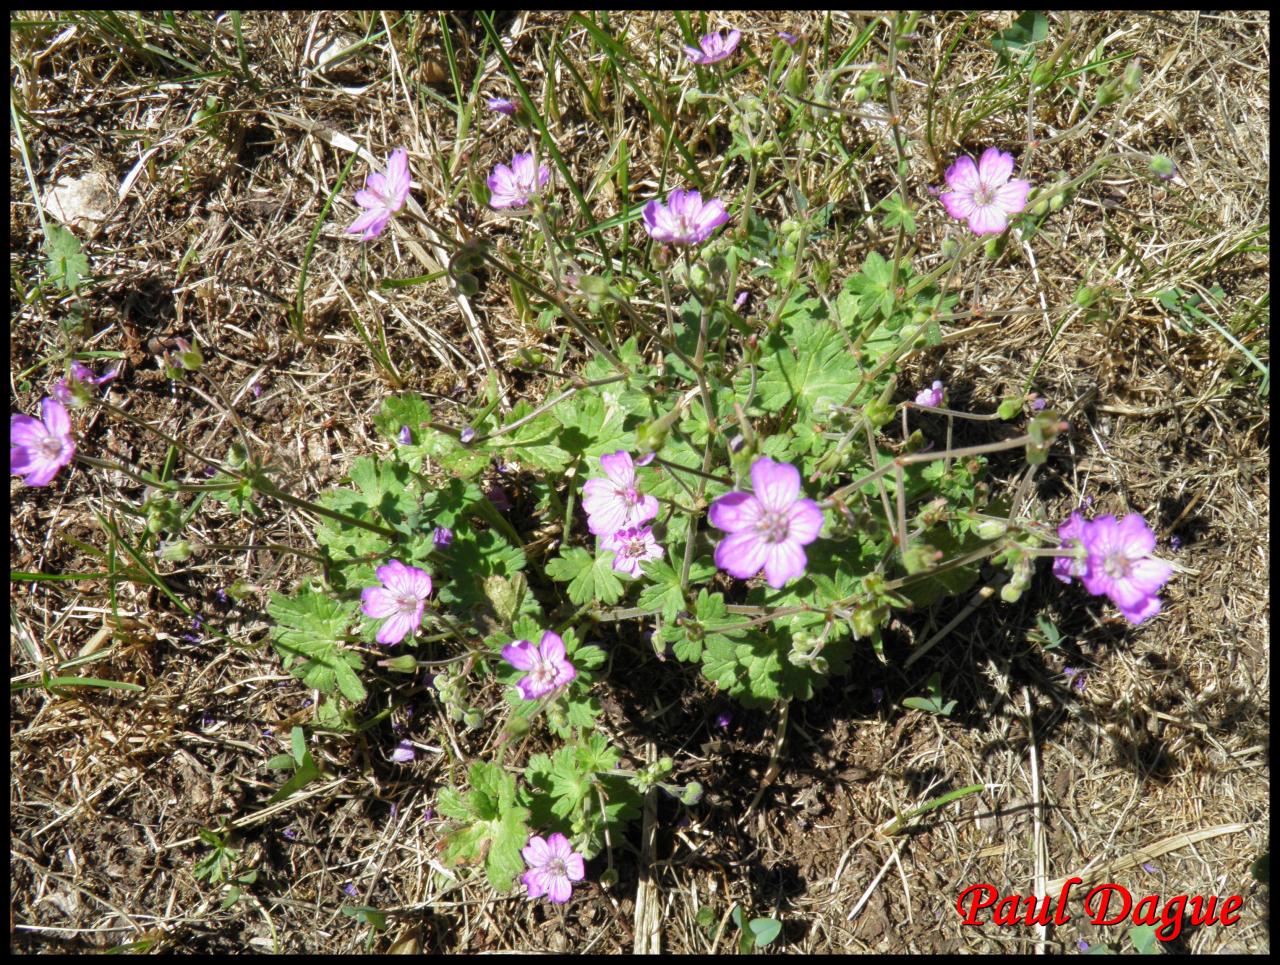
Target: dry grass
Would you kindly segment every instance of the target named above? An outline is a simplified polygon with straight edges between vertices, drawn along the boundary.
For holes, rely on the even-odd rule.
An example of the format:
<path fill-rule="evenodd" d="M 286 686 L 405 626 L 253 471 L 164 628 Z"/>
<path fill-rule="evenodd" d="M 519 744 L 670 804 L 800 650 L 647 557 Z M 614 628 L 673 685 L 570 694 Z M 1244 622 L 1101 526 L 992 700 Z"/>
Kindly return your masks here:
<path fill-rule="evenodd" d="M 11 582 L 11 679 L 24 683 L 81 654 L 81 673 L 141 685 L 142 691 L 36 687 L 11 694 L 11 949 L 21 952 L 102 950 L 355 952 L 365 948 L 439 952 L 632 950 L 656 919 L 665 952 L 720 952 L 737 947 L 730 906 L 782 919 L 785 952 L 1028 952 L 1041 937 L 1031 928 L 962 928 L 953 910 L 958 890 L 980 880 L 1026 895 L 1037 880 L 1140 856 L 1110 877 L 1138 894 L 1244 894 L 1241 924 L 1190 929 L 1174 947 L 1186 951 L 1268 951 L 1267 890 L 1249 877 L 1249 863 L 1269 850 L 1269 411 L 1255 372 L 1212 327 L 1181 328 L 1156 297 L 1165 289 L 1225 292 L 1211 312 L 1265 360 L 1269 311 L 1269 15 L 1076 15 L 1075 47 L 1141 55 L 1145 87 L 1122 119 L 1034 150 L 1036 177 L 1082 171 L 1107 135 L 1119 149 L 1175 156 L 1180 180 L 1164 185 L 1116 168 L 1084 186 L 1042 236 L 947 279 L 965 316 L 902 383 L 944 375 L 956 407 L 986 411 L 1028 382 L 1072 419 L 1072 436 L 1052 456 L 1038 494 L 1051 521 L 1091 496 L 1095 512 L 1140 512 L 1181 545 L 1162 616 L 1134 631 L 1044 575 L 1018 605 L 979 607 L 919 664 L 902 671 L 910 639 L 922 643 L 964 606 L 915 617 L 891 638 L 888 667 L 874 663 L 792 712 L 781 772 L 751 816 L 741 817 L 768 764 L 776 719 L 740 711 L 727 734 L 709 734 L 707 695 L 623 690 L 606 704 L 608 729 L 640 761 L 653 746 L 709 789 L 687 825 L 660 799 L 648 869 L 639 868 L 640 830 L 617 848 L 618 884 L 584 886 L 566 911 L 505 896 L 437 859 L 442 822 L 425 817 L 453 762 L 480 748 L 424 694 L 414 719 L 396 718 L 425 749 L 409 771 L 386 762 L 387 727 L 354 739 L 316 733 L 311 748 L 328 775 L 280 808 L 264 807 L 280 776 L 262 766 L 310 716 L 311 698 L 265 646 L 267 593 L 296 583 L 310 563 L 269 545 L 312 546 L 307 518 L 277 505 L 255 527 L 208 501 L 192 523 L 205 548 L 161 577 L 204 621 L 196 629 L 157 585 L 135 581 Z M 34 179 L 42 191 L 65 175 L 102 171 L 113 186 L 138 173 L 105 222 L 85 237 L 96 279 L 86 300 L 23 297 L 40 273 L 42 232 L 15 133 L 11 141 L 11 386 L 15 410 L 31 412 L 70 348 L 118 352 L 124 367 L 112 401 L 218 459 L 242 435 L 275 456 L 289 483 L 308 496 L 337 483 L 354 457 L 378 447 L 369 419 L 392 388 L 420 390 L 444 418 L 463 414 L 493 372 L 509 405 L 545 390 L 508 364 L 523 347 L 556 354 L 560 340 L 523 317 L 498 276 L 469 299 L 436 283 L 380 292 L 373 281 L 431 273 L 447 255 L 401 225 L 389 242 L 361 247 L 341 235 L 354 210 L 345 188 L 321 230 L 305 283 L 305 339 L 294 338 L 289 320 L 308 239 L 355 141 L 376 155 L 408 145 L 422 209 L 446 241 L 475 233 L 529 245 L 529 226 L 477 210 L 470 186 L 528 140 L 523 131 L 483 109 L 459 132 L 439 21 L 365 14 L 245 14 L 241 28 L 246 75 L 231 18 L 125 19 L 132 43 L 85 15 L 14 17 L 10 76 Z M 538 104 L 559 97 L 556 143 L 603 219 L 672 182 L 660 131 L 632 91 L 608 71 L 593 105 L 569 75 L 599 69 L 600 51 L 560 13 L 524 13 L 501 23 L 509 55 Z M 125 476 L 76 469 L 46 491 L 12 486 L 11 570 L 47 573 L 102 573 L 109 533 L 144 490 Z M 997 70 L 987 38 L 1010 18 L 925 17 L 895 85 L 909 138 L 923 146 L 930 92 L 978 91 Z M 920 204 L 919 263 L 930 268 L 948 225 L 922 186 L 940 182 L 939 160 L 993 142 L 1025 155 L 1029 113 L 1041 141 L 1080 117 L 1022 100 L 956 144 L 951 125 L 910 162 Z M 841 232 L 893 186 L 888 126 L 871 118 L 844 127 L 867 146 L 832 184 L 834 231 L 817 249 L 841 278 L 884 238 Z M 232 909 L 193 876 L 198 831 L 225 822 L 255 882 Z M 614 17 L 613 30 L 659 78 L 683 74 L 674 20 L 648 12 Z M 99 414 L 81 432 L 81 451 L 157 468 L 167 455 L 154 436 Z M 506 95 L 512 89 L 473 19 L 448 20 L 466 91 Z M 767 52 L 777 26 L 847 47 L 870 20 L 789 12 L 746 34 L 743 46 Z M 156 362 L 178 336 L 204 346 L 208 380 L 172 386 Z M 989 786 L 886 839 L 873 829 L 902 811 L 968 783 Z M 959 707 L 950 719 L 900 708 L 937 671 Z M 1049 950 L 1120 938 L 1123 929 L 1094 927 L 1078 916 L 1046 937 Z M 344 902 L 388 911 L 388 930 L 375 935 L 340 912 Z M 1037 615 L 1050 616 L 1065 638 L 1058 651 L 1027 643 Z M 682 131 L 706 171 L 716 167 L 715 132 Z M 1101 312 L 1074 307 L 1081 282 L 1107 288 Z M 652 663 L 619 654 L 621 676 L 652 681 Z M 630 196 L 609 175 L 622 141 L 628 150 Z M 212 136 L 194 115 L 216 96 L 224 125 Z M 375 36 L 335 67 L 319 69 L 320 52 L 349 46 Z M 390 365 L 376 362 L 356 323 L 385 345 Z M 733 77 L 736 91 L 759 89 L 755 67 Z M 882 29 L 859 59 L 884 60 Z M 1072 690 L 1063 666 L 1086 671 L 1084 692 Z M 636 893 L 644 873 L 642 936 L 636 937 Z M 725 193 L 741 190 L 739 167 L 728 168 Z M 771 219 L 788 213 L 777 196 L 762 205 Z M 88 336 L 64 334 L 78 309 Z"/>

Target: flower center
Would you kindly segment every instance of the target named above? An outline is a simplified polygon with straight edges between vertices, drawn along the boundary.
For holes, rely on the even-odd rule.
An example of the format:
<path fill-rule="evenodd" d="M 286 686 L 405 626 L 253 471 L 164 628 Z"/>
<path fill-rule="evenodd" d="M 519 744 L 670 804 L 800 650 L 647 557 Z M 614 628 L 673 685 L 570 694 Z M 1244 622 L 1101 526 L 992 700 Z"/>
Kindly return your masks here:
<path fill-rule="evenodd" d="M 625 542 L 622 548 L 622 553 L 625 557 L 632 558 L 637 558 L 643 555 L 645 551 L 645 540 L 639 538 L 635 538 Z"/>
<path fill-rule="evenodd" d="M 54 459 L 61 455 L 62 449 L 62 444 L 60 439 L 53 435 L 46 435 L 40 441 L 37 446 L 38 450 L 43 457 L 47 459 Z"/>
<path fill-rule="evenodd" d="M 638 490 L 633 486 L 623 489 L 619 489 L 618 493 L 623 500 L 629 507 L 633 507 L 639 504 L 642 498 Z"/>
<path fill-rule="evenodd" d="M 992 189 L 982 184 L 974 193 L 973 198 L 974 203 L 979 206 L 986 206 L 991 204 L 995 201 L 996 192 Z"/>
<path fill-rule="evenodd" d="M 549 662 L 543 661 L 539 661 L 535 667 L 530 671 L 530 678 L 539 689 L 546 687 L 550 687 L 554 682 L 556 674 L 555 669 Z"/>
<path fill-rule="evenodd" d="M 756 525 L 757 531 L 765 541 L 772 543 L 780 543 L 787 539 L 789 532 L 789 521 L 786 513 L 774 511 L 765 511 Z"/>
<path fill-rule="evenodd" d="M 563 859 L 556 857 L 552 857 L 544 867 L 544 873 L 551 876 L 563 878 L 567 876 L 567 868 Z"/>
<path fill-rule="evenodd" d="M 1129 559 L 1121 554 L 1113 554 L 1106 557 L 1104 564 L 1105 571 L 1110 578 L 1117 580 L 1128 579 L 1131 573 L 1131 564 Z"/>
<path fill-rule="evenodd" d="M 419 600 L 415 595 L 407 593 L 402 593 L 395 597 L 397 608 L 403 612 L 413 612 L 417 607 Z"/>

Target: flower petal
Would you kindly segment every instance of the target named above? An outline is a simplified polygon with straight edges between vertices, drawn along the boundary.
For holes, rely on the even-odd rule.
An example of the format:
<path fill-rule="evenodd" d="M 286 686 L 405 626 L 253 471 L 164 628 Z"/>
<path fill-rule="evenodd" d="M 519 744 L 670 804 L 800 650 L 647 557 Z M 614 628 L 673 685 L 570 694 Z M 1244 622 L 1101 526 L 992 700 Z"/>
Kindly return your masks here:
<path fill-rule="evenodd" d="M 1009 215 L 1020 213 L 1026 208 L 1026 204 L 1031 185 L 1029 181 L 1015 179 L 999 188 L 995 194 L 995 203 Z"/>
<path fill-rule="evenodd" d="M 41 407 L 42 420 L 51 434 L 65 438 L 70 435 L 70 420 L 66 409 L 62 403 L 55 399 L 46 397 L 42 400 Z"/>
<path fill-rule="evenodd" d="M 609 454 L 605 454 L 600 457 L 602 467 L 608 478 L 621 490 L 634 485 L 635 475 L 634 467 L 631 455 L 625 449 Z"/>
<path fill-rule="evenodd" d="M 1151 617 L 1156 615 L 1161 611 L 1162 603 L 1158 596 L 1150 596 L 1137 606 L 1131 608 L 1119 607 L 1123 616 L 1133 625 L 1139 625 Z"/>
<path fill-rule="evenodd" d="M 399 610 L 384 623 L 375 638 L 378 643 L 386 645 L 399 643 L 404 637 L 416 629 L 420 615 L 415 620 L 415 614 Z"/>
<path fill-rule="evenodd" d="M 755 530 L 743 530 L 728 536 L 717 545 L 714 555 L 716 566 L 738 579 L 747 579 L 757 574 L 765 562 L 767 544 Z"/>
<path fill-rule="evenodd" d="M 503 648 L 500 655 L 516 669 L 524 671 L 532 670 L 538 663 L 537 651 L 531 642 L 527 640 L 519 640 Z"/>
<path fill-rule="evenodd" d="M 585 868 L 583 856 L 577 853 L 572 853 L 564 857 L 564 862 L 567 876 L 570 881 L 581 881 L 585 876 Z"/>
<path fill-rule="evenodd" d="M 1000 234 L 1007 226 L 1007 219 L 1003 210 L 994 204 L 975 206 L 974 210 L 969 219 L 969 227 L 977 235 L 992 234 Z"/>
<path fill-rule="evenodd" d="M 984 151 L 978 163 L 978 176 L 982 183 L 989 189 L 995 189 L 1006 183 L 1012 174 L 1014 167 L 1014 159 L 1012 154 L 1004 152 L 995 146 Z"/>
<path fill-rule="evenodd" d="M 552 631 L 548 630 L 543 633 L 538 649 L 543 661 L 557 663 L 564 662 L 566 658 L 566 649 L 562 638 Z"/>
<path fill-rule="evenodd" d="M 381 586 L 373 586 L 362 589 L 362 611 L 365 615 L 375 619 L 382 619 L 390 616 L 399 609 L 396 599 L 388 590 Z"/>
<path fill-rule="evenodd" d="M 976 206 L 971 193 L 963 191 L 955 191 L 942 194 L 939 199 L 950 216 L 959 220 L 967 220 L 973 212 Z"/>
<path fill-rule="evenodd" d="M 389 157 L 384 193 L 388 206 L 393 211 L 398 210 L 403 204 L 410 190 L 410 175 L 406 148 L 400 148 L 393 151 Z"/>
<path fill-rule="evenodd" d="M 766 509 L 778 512 L 787 510 L 800 493 L 800 475 L 797 469 L 790 464 L 777 462 L 767 457 L 761 457 L 753 463 L 750 473 L 755 494 Z"/>
<path fill-rule="evenodd" d="M 520 880 L 528 888 L 528 897 L 532 899 L 540 897 L 547 892 L 546 876 L 539 867 L 525 872 L 521 876 Z"/>
<path fill-rule="evenodd" d="M 971 195 L 980 189 L 981 185 L 978 170 L 970 156 L 962 155 L 945 171 L 945 181 L 950 190 L 964 194 Z"/>
<path fill-rule="evenodd" d="M 567 902 L 572 895 L 572 886 L 568 878 L 562 875 L 555 875 L 547 874 L 546 878 L 548 886 L 547 895 L 549 901 L 559 904 Z"/>
<path fill-rule="evenodd" d="M 820 534 L 824 521 L 824 513 L 815 500 L 807 499 L 797 499 L 788 512 L 789 527 L 788 531 L 789 539 L 800 545 L 805 545 L 814 541 Z"/>
<path fill-rule="evenodd" d="M 807 562 L 806 554 L 798 542 L 787 540 L 786 541 L 768 546 L 764 568 L 768 584 L 775 589 L 781 589 L 789 580 L 803 576 Z"/>
<path fill-rule="evenodd" d="M 708 519 L 712 525 L 728 533 L 734 533 L 755 525 L 764 511 L 764 507 L 758 498 L 752 494 L 743 492 L 731 492 L 716 499 L 708 509 Z"/>
<path fill-rule="evenodd" d="M 552 856 L 548 840 L 538 835 L 533 835 L 521 852 L 526 861 L 534 868 L 539 868 L 548 863 Z"/>

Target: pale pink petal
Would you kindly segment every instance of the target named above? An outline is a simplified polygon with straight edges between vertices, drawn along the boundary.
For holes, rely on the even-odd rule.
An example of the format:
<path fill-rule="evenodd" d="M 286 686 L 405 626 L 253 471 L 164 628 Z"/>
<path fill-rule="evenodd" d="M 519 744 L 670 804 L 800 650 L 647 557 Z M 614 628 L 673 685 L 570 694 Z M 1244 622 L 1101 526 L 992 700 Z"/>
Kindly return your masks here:
<path fill-rule="evenodd" d="M 1160 598 L 1156 596 L 1151 596 L 1146 598 L 1134 608 L 1119 607 L 1122 613 L 1131 624 L 1138 625 L 1161 612 L 1162 604 Z"/>
<path fill-rule="evenodd" d="M 764 565 L 767 583 L 776 590 L 783 587 L 789 580 L 803 575 L 807 561 L 805 552 L 797 542 L 789 540 L 780 543 L 769 545 Z"/>
<path fill-rule="evenodd" d="M 563 639 L 552 631 L 544 631 L 539 646 L 539 652 L 543 661 L 559 663 L 565 661 L 566 651 Z"/>
<path fill-rule="evenodd" d="M 539 898 L 547 892 L 546 878 L 540 867 L 522 873 L 520 881 L 528 888 L 528 898 Z"/>
<path fill-rule="evenodd" d="M 754 493 L 766 509 L 776 511 L 786 511 L 800 494 L 800 476 L 798 470 L 790 464 L 777 462 L 767 457 L 762 457 L 753 464 L 750 471 Z"/>
<path fill-rule="evenodd" d="M 42 400 L 41 407 L 42 420 L 52 434 L 61 437 L 66 437 L 70 431 L 70 420 L 66 409 L 58 400 L 46 397 Z"/>
<path fill-rule="evenodd" d="M 381 586 L 373 586 L 362 589 L 362 610 L 366 616 L 376 619 L 382 619 L 390 616 L 399 610 L 397 599 L 388 590 Z"/>
<path fill-rule="evenodd" d="M 1006 183 L 1014 170 L 1014 159 L 1012 155 L 994 147 L 985 150 L 978 163 L 978 175 L 981 182 L 989 189 L 994 189 Z"/>
<path fill-rule="evenodd" d="M 364 190 L 357 192 L 357 200 L 359 200 L 359 195 L 363 194 L 367 197 L 372 197 L 375 203 L 380 203 L 385 195 L 386 177 L 381 173 L 374 172 L 367 176 Z"/>
<path fill-rule="evenodd" d="M 942 203 L 950 216 L 959 220 L 967 220 L 973 212 L 976 206 L 971 193 L 956 191 L 942 194 L 939 199 Z"/>
<path fill-rule="evenodd" d="M 585 870 L 584 859 L 582 855 L 576 853 L 572 853 L 564 857 L 566 874 L 570 881 L 581 881 L 585 876 Z"/>
<path fill-rule="evenodd" d="M 41 444 L 48 434 L 45 424 L 36 418 L 23 414 L 12 414 L 10 428 L 10 447 L 18 446 L 33 448 Z"/>
<path fill-rule="evenodd" d="M 1025 208 L 1031 185 L 1028 181 L 1015 179 L 998 189 L 995 195 L 995 203 L 1009 215 L 1021 213 Z"/>
<path fill-rule="evenodd" d="M 413 631 L 418 626 L 418 619 L 415 619 L 415 614 L 398 611 L 389 618 L 382 626 L 375 638 L 380 644 L 392 644 L 400 642 L 405 636 Z"/>
<path fill-rule="evenodd" d="M 816 502 L 810 499 L 800 499 L 795 502 L 789 511 L 788 517 L 789 527 L 788 532 L 789 538 L 802 545 L 807 544 L 815 540 L 821 532 L 824 520 L 823 512 Z"/>
<path fill-rule="evenodd" d="M 715 199 L 704 206 L 696 221 L 700 233 L 709 233 L 729 220 L 729 215 L 720 199 Z"/>
<path fill-rule="evenodd" d="M 381 195 L 365 188 L 355 192 L 355 200 L 360 207 L 367 209 L 383 207 L 383 200 Z"/>
<path fill-rule="evenodd" d="M 630 521 L 633 525 L 643 523 L 655 517 L 660 509 L 656 497 L 644 494 L 631 512 Z"/>
<path fill-rule="evenodd" d="M 956 160 L 945 172 L 945 179 L 948 187 L 953 191 L 971 195 L 981 188 L 981 183 L 977 167 L 969 156 L 963 155 Z"/>
<path fill-rule="evenodd" d="M 1140 589 L 1149 594 L 1155 594 L 1172 575 L 1173 571 L 1172 565 L 1162 560 L 1146 558 L 1133 561 L 1130 566 L 1130 580 Z"/>
<path fill-rule="evenodd" d="M 526 640 L 520 640 L 508 645 L 501 650 L 501 657 L 518 670 L 527 671 L 531 670 L 538 664 L 538 656 L 537 651 L 531 642 Z"/>
<path fill-rule="evenodd" d="M 997 234 L 1005 230 L 1007 226 L 1007 219 L 1004 211 L 994 204 L 980 206 L 976 206 L 969 219 L 969 227 L 976 235 Z"/>
<path fill-rule="evenodd" d="M 734 533 L 754 526 L 759 520 L 764 508 L 760 501 L 752 494 L 741 492 L 732 492 L 716 499 L 711 505 L 708 512 L 708 519 L 712 525 L 728 533 Z"/>
<path fill-rule="evenodd" d="M 408 586 L 408 568 L 398 560 L 392 559 L 386 564 L 377 568 L 375 572 L 379 580 L 395 593 L 400 594 L 407 592 Z"/>
<path fill-rule="evenodd" d="M 1127 515 L 1119 521 L 1116 534 L 1118 539 L 1124 547 L 1125 554 L 1132 559 L 1154 552 L 1156 545 L 1155 534 L 1146 523 L 1142 516 L 1136 513 Z"/>
<path fill-rule="evenodd" d="M 389 157 L 388 162 L 387 175 L 384 192 L 389 207 L 393 210 L 398 210 L 402 205 L 410 189 L 410 176 L 406 149 L 401 148 L 393 151 Z"/>
<path fill-rule="evenodd" d="M 572 892 L 572 886 L 567 877 L 556 875 L 547 875 L 548 887 L 547 894 L 548 900 L 554 903 L 564 903 L 568 901 Z"/>
<path fill-rule="evenodd" d="M 746 579 L 755 575 L 765 563 L 766 555 L 766 542 L 753 530 L 743 530 L 728 536 L 717 545 L 714 555 L 716 566 L 740 579 Z"/>
<path fill-rule="evenodd" d="M 526 861 L 534 868 L 540 868 L 548 863 L 551 859 L 552 855 L 548 840 L 535 834 L 529 840 L 527 844 L 522 850 L 522 854 Z"/>
<path fill-rule="evenodd" d="M 369 209 L 363 213 L 346 229 L 346 233 L 361 233 L 363 240 L 369 240 L 381 234 L 390 218 L 390 213 L 380 206 Z"/>
<path fill-rule="evenodd" d="M 635 474 L 632 457 L 627 451 L 618 451 L 613 453 L 601 455 L 601 464 L 608 478 L 620 489 L 626 489 L 634 484 Z"/>

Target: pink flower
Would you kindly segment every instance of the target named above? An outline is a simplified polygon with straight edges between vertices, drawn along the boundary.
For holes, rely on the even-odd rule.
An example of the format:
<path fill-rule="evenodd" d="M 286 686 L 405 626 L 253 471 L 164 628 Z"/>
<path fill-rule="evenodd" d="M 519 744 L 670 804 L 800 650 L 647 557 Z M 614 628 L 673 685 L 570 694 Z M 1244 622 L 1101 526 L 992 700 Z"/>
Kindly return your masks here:
<path fill-rule="evenodd" d="M 949 215 L 960 220 L 967 220 L 970 228 L 976 234 L 998 234 L 1006 229 L 1009 216 L 1024 210 L 1031 185 L 1027 180 L 1010 179 L 1014 166 L 1013 156 L 992 146 L 984 152 L 976 166 L 969 156 L 961 156 L 946 171 L 945 178 L 949 191 L 939 196 Z"/>
<path fill-rule="evenodd" d="M 601 464 L 606 474 L 605 478 L 592 478 L 583 485 L 582 505 L 588 514 L 588 529 L 595 536 L 609 536 L 622 529 L 640 524 L 656 516 L 658 511 L 658 503 L 655 497 L 642 494 L 636 486 L 635 469 L 631 455 L 624 450 L 601 456 Z"/>
<path fill-rule="evenodd" d="M 485 101 L 489 109 L 509 117 L 515 115 L 517 111 L 517 106 L 512 100 L 505 98 L 489 98 Z"/>
<path fill-rule="evenodd" d="M 58 380 L 51 389 L 53 397 L 65 405 L 74 406 L 82 405 L 89 401 L 90 395 L 88 387 L 101 385 L 115 378 L 119 371 L 118 367 L 111 368 L 103 376 L 96 376 L 92 370 L 78 361 L 72 361 L 70 375 Z"/>
<path fill-rule="evenodd" d="M 536 699 L 573 680 L 576 676 L 576 670 L 567 659 L 565 646 L 561 637 L 551 631 L 545 631 L 537 648 L 528 640 L 520 640 L 506 646 L 501 652 L 502 658 L 517 669 L 529 672 L 516 685 L 525 700 Z"/>
<path fill-rule="evenodd" d="M 63 404 L 55 398 L 45 397 L 41 403 L 41 419 L 17 413 L 11 414 L 10 431 L 10 451 L 11 473 L 25 477 L 24 481 L 28 486 L 38 487 L 47 485 L 62 467 L 71 461 L 75 452 L 75 444 L 72 438 L 69 416 Z"/>
<path fill-rule="evenodd" d="M 545 839 L 537 835 L 532 835 L 521 853 L 531 868 L 521 875 L 521 882 L 527 886 L 529 899 L 546 895 L 552 903 L 566 903 L 572 894 L 572 882 L 582 880 L 585 876 L 584 860 L 582 855 L 575 852 L 564 835 L 557 832 Z"/>
<path fill-rule="evenodd" d="M 356 192 L 355 197 L 356 203 L 366 210 L 346 229 L 346 233 L 359 233 L 362 240 L 370 240 L 381 234 L 393 214 L 402 207 L 410 192 L 410 177 L 406 149 L 401 148 L 393 151 L 389 156 L 385 175 L 377 172 L 369 174 L 366 179 L 365 188 Z"/>
<path fill-rule="evenodd" d="M 1161 606 L 1157 593 L 1174 571 L 1170 564 L 1150 556 L 1156 545 L 1155 535 L 1139 514 L 1129 514 L 1119 521 L 1112 515 L 1099 517 L 1084 525 L 1083 543 L 1088 554 L 1086 571 L 1081 579 L 1085 587 L 1093 595 L 1106 594 L 1129 621 L 1137 625 L 1160 612 Z"/>
<path fill-rule="evenodd" d="M 600 542 L 600 549 L 615 552 L 612 568 L 616 571 L 625 573 L 632 577 L 641 576 L 641 562 L 662 558 L 663 551 L 654 538 L 651 527 L 646 526 L 633 526 L 603 537 Z"/>
<path fill-rule="evenodd" d="M 432 591 L 432 578 L 424 571 L 393 559 L 387 564 L 376 569 L 376 573 L 383 586 L 366 587 L 362 592 L 362 609 L 366 616 L 376 619 L 388 618 L 376 635 L 377 642 L 387 645 L 398 643 L 408 634 L 417 630 L 421 623 L 427 597 Z"/>
<path fill-rule="evenodd" d="M 714 32 L 703 35 L 700 39 L 698 48 L 686 45 L 683 49 L 687 57 L 695 64 L 706 66 L 720 61 L 731 55 L 737 47 L 741 37 L 740 30 L 734 29 L 725 36 L 718 32 Z"/>
<path fill-rule="evenodd" d="M 754 462 L 750 472 L 754 494 L 736 491 L 720 497 L 711 504 L 708 515 L 711 524 L 730 534 L 717 545 L 714 556 L 717 566 L 739 579 L 752 578 L 763 566 L 768 584 L 777 590 L 790 580 L 803 575 L 807 562 L 803 546 L 817 539 L 824 522 L 823 512 L 815 501 L 800 497 L 800 473 L 791 465 L 762 457 Z"/>
<path fill-rule="evenodd" d="M 935 380 L 929 388 L 922 389 L 915 398 L 915 402 L 920 405 L 925 405 L 933 407 L 941 407 L 942 405 L 945 391 L 943 382 L 939 380 Z"/>
<path fill-rule="evenodd" d="M 644 208 L 643 215 L 646 230 L 657 241 L 679 245 L 698 244 L 708 239 L 715 230 L 730 219 L 722 201 L 714 199 L 704 204 L 699 191 L 676 189 L 670 193 L 666 205 L 652 199 Z"/>
<path fill-rule="evenodd" d="M 1074 578 L 1078 579 L 1084 576 L 1087 566 L 1082 541 L 1087 523 L 1078 512 L 1072 512 L 1066 521 L 1059 526 L 1058 533 L 1064 549 L 1076 549 L 1077 555 L 1055 557 L 1052 567 L 1053 575 L 1062 582 L 1070 584 Z"/>
<path fill-rule="evenodd" d="M 514 154 L 511 165 L 497 164 L 487 180 L 491 193 L 490 206 L 495 209 L 524 207 L 529 201 L 549 181 L 550 173 L 545 165 L 535 166 L 533 152 Z"/>

